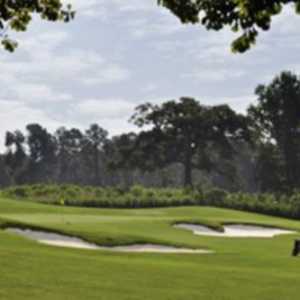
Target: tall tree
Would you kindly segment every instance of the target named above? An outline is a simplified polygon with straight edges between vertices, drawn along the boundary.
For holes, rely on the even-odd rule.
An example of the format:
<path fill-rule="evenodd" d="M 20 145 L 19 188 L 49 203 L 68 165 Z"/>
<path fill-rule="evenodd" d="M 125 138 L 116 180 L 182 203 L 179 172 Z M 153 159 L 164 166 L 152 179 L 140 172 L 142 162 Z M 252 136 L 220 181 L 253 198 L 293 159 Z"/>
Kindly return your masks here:
<path fill-rule="evenodd" d="M 280 158 L 280 153 L 278 148 L 276 144 L 269 142 L 265 142 L 263 143 L 259 143 L 256 148 L 255 171 L 255 178 L 258 185 L 258 190 L 261 192 L 286 192 L 287 187 L 286 184 L 284 168 L 282 160 Z"/>
<path fill-rule="evenodd" d="M 80 130 L 73 128 L 69 130 L 63 127 L 61 127 L 55 132 L 55 136 L 57 140 L 57 144 L 58 174 L 59 182 L 70 182 L 74 183 L 79 181 L 77 176 L 80 171 L 80 162 L 81 154 L 83 143 L 84 136 Z"/>
<path fill-rule="evenodd" d="M 55 170 L 56 157 L 56 153 L 57 145 L 55 137 L 50 134 L 46 129 L 42 127 L 38 124 L 29 124 L 26 128 L 28 132 L 27 141 L 29 152 L 30 166 L 28 171 L 33 181 L 48 181 L 53 180 L 53 174 Z"/>
<path fill-rule="evenodd" d="M 85 144 L 83 150 L 86 153 L 90 153 L 90 154 L 92 158 L 91 162 L 93 167 L 94 179 L 94 184 L 97 185 L 100 183 L 100 156 L 102 152 L 104 146 L 107 141 L 108 133 L 107 131 L 96 124 L 92 124 L 88 130 L 86 130 L 85 135 Z"/>
<path fill-rule="evenodd" d="M 184 186 L 192 186 L 192 172 L 193 168 L 201 168 L 207 170 L 211 170 L 217 158 L 230 159 L 233 152 L 231 141 L 235 139 L 246 139 L 248 135 L 246 118 L 237 114 L 226 105 L 214 106 L 204 106 L 192 98 L 181 98 L 179 102 L 173 101 L 166 102 L 161 105 L 153 105 L 148 103 L 137 107 L 136 112 L 131 119 L 138 127 L 150 126 L 151 129 L 140 133 L 137 142 L 136 148 L 143 153 L 145 163 L 147 168 L 152 161 L 154 167 L 161 168 L 171 163 L 178 162 L 184 165 Z M 215 157 L 212 156 L 210 149 L 214 149 L 214 153 Z"/>
<path fill-rule="evenodd" d="M 0 154 L 0 187 L 7 186 L 11 184 L 12 183 L 5 164 L 4 161 L 3 157 Z"/>
<path fill-rule="evenodd" d="M 14 132 L 7 132 L 5 139 L 5 145 L 7 149 L 5 156 L 5 163 L 8 172 L 14 183 L 20 183 L 22 173 L 24 170 L 24 166 L 27 157 L 25 151 L 25 137 L 21 131 L 17 130 Z"/>
<path fill-rule="evenodd" d="M 106 144 L 104 148 L 106 160 L 106 165 L 112 176 L 113 185 L 117 183 L 128 187 L 132 185 L 134 181 L 134 174 L 144 169 L 146 164 L 140 148 L 137 148 L 136 146 L 138 135 L 135 133 L 131 132 L 129 133 L 121 134 L 121 135 L 112 137 Z M 139 177 L 142 177 L 141 173 Z"/>
<path fill-rule="evenodd" d="M 224 1 L 200 0 L 158 0 L 159 4 L 164 6 L 177 16 L 178 16 L 183 23 L 201 24 L 209 30 L 220 30 L 228 26 L 233 32 L 242 32 L 240 36 L 232 43 L 232 48 L 234 51 L 243 52 L 249 49 L 255 42 L 260 30 L 266 31 L 270 29 L 273 17 L 281 13 L 284 7 L 291 4 L 294 5 L 296 13 L 300 13 L 300 0 L 228 0 Z"/>
<path fill-rule="evenodd" d="M 249 111 L 249 115 L 256 129 L 259 133 L 261 141 L 275 144 L 278 148 L 280 157 L 282 161 L 285 181 L 288 188 L 292 188 L 299 187 L 300 181 L 300 78 L 296 75 L 289 72 L 283 72 L 278 76 L 268 85 L 261 85 L 257 87 L 256 92 L 258 99 L 258 104 L 250 106 Z"/>

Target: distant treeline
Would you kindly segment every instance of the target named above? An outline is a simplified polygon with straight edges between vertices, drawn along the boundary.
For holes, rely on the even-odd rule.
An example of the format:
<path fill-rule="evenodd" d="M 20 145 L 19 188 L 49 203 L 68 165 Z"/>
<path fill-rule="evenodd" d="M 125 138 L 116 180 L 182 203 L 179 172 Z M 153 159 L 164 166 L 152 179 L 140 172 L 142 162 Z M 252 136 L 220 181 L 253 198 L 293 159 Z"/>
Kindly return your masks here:
<path fill-rule="evenodd" d="M 141 135 L 133 133 L 108 138 L 108 132 L 96 124 L 91 125 L 89 129 L 85 131 L 74 129 L 59 128 L 53 135 L 39 124 L 29 124 L 26 133 L 20 131 L 8 132 L 6 136 L 6 152 L 0 156 L 0 186 L 5 187 L 9 186 L 44 183 L 49 184 L 71 184 L 83 186 L 127 188 L 134 185 L 141 185 L 147 187 L 183 187 L 185 172 L 183 163 L 174 161 L 156 166 L 155 153 L 148 153 L 154 145 L 141 147 L 139 139 Z M 212 187 L 216 186 L 228 190 L 236 190 L 254 191 L 258 188 L 255 179 L 255 164 L 252 151 L 247 143 L 231 141 L 236 153 L 228 159 L 218 162 L 218 166 L 209 170 L 195 166 L 191 171 L 191 175 L 194 186 Z M 216 155 L 211 148 L 211 156 Z M 177 151 L 171 146 L 172 151 Z"/>
<path fill-rule="evenodd" d="M 62 127 L 52 134 L 40 124 L 29 124 L 24 132 L 18 130 L 6 133 L 5 144 L 6 150 L 0 157 L 0 186 L 20 185 L 41 183 L 54 184 L 73 184 L 100 187 L 117 187 L 123 190 L 135 185 L 150 187 L 194 187 L 207 190 L 216 187 L 232 192 L 262 192 L 291 193 L 300 187 L 300 78 L 289 72 L 283 72 L 268 85 L 258 86 L 256 90 L 257 103 L 250 106 L 246 115 L 239 114 L 226 105 L 207 106 L 192 98 L 184 97 L 177 101 L 171 100 L 158 105 L 146 103 L 137 107 L 131 119 L 134 124 L 140 128 L 139 133 L 125 133 L 118 136 L 110 137 L 107 131 L 95 123 L 84 131 L 74 128 L 69 129 Z"/>

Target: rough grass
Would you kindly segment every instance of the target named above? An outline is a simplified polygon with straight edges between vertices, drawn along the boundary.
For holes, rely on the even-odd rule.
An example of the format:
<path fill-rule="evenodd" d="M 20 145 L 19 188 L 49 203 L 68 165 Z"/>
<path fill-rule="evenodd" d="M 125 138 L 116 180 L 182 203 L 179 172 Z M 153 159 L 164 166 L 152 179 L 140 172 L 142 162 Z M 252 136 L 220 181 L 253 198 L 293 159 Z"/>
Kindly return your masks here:
<path fill-rule="evenodd" d="M 124 210 L 110 209 L 96 209 L 63 207 L 16 201 L 2 198 L 0 202 L 0 225 L 5 226 L 16 223 L 75 235 L 100 244 L 126 244 L 136 242 L 149 242 L 215 250 L 216 254 L 203 255 L 191 254 L 137 254 L 115 253 L 104 251 L 80 250 L 46 246 L 0 230 L 0 299 L 44 299 L 49 300 L 72 299 L 122 300 L 149 299 L 176 299 L 248 300 L 252 299 L 275 300 L 299 300 L 299 280 L 300 259 L 291 257 L 292 244 L 297 235 L 282 236 L 271 239 L 237 239 L 195 236 L 189 231 L 172 228 L 171 224 L 182 221 L 187 222 L 197 222 L 213 226 L 219 226 L 223 223 L 244 223 L 268 225 L 300 230 L 300 222 L 231 210 L 206 207 L 192 207 Z"/>

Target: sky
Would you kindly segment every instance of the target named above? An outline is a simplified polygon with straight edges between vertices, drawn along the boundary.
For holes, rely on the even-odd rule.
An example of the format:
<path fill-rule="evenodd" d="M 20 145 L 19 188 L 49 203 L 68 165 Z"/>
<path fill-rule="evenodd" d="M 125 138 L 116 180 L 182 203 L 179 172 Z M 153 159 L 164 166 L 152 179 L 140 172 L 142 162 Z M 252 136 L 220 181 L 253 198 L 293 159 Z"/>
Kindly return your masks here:
<path fill-rule="evenodd" d="M 63 0 L 67 3 L 72 3 L 77 12 L 75 20 L 68 24 L 42 22 L 36 17 L 27 32 L 16 36 L 20 46 L 13 55 L 0 49 L 0 151 L 4 150 L 5 131 L 24 130 L 28 123 L 39 123 L 51 132 L 62 126 L 85 129 L 92 123 L 97 123 L 114 135 L 137 129 L 127 121 L 137 105 L 147 102 L 159 103 L 185 96 L 194 97 L 202 103 L 211 105 L 227 103 L 238 112 L 245 112 L 250 103 L 254 103 L 256 99 L 254 91 L 258 84 L 268 84 L 274 76 L 287 69 L 300 74 L 300 40 L 299 36 L 300 16 L 296 16 L 290 7 L 285 9 L 281 15 L 275 18 L 270 31 L 261 34 L 255 47 L 245 54 L 233 54 L 230 50 L 230 44 L 235 36 L 228 30 L 218 32 L 207 31 L 199 25 L 182 25 L 176 17 L 163 8 L 157 6 L 157 0 Z"/>

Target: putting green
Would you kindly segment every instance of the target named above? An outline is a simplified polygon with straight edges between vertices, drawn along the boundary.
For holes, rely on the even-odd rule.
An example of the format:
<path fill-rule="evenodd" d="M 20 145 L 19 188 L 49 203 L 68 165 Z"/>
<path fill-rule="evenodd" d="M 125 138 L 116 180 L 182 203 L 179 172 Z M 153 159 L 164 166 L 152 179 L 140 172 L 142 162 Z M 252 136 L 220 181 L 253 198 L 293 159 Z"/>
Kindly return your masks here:
<path fill-rule="evenodd" d="M 141 243 L 146 243 L 214 250 L 215 254 L 206 255 L 142 253 L 124 253 L 58 248 L 40 244 L 11 233 L 0 230 L 0 299 L 75 299 L 131 300 L 138 299 L 190 299 L 233 300 L 237 299 L 290 300 L 299 299 L 300 287 L 300 258 L 291 258 L 292 242 L 298 235 L 284 235 L 269 239 L 255 238 L 231 239 L 219 237 L 197 236 L 188 230 L 177 229 L 172 226 L 175 222 L 194 222 L 217 227 L 222 223 L 245 223 L 267 225 L 300 231 L 300 222 L 224 209 L 197 207 L 127 210 L 91 209 L 49 206 L 0 198 L 0 226 L 4 227 L 13 224 L 24 225 L 81 237 L 86 240 L 101 245 L 123 245 Z"/>

